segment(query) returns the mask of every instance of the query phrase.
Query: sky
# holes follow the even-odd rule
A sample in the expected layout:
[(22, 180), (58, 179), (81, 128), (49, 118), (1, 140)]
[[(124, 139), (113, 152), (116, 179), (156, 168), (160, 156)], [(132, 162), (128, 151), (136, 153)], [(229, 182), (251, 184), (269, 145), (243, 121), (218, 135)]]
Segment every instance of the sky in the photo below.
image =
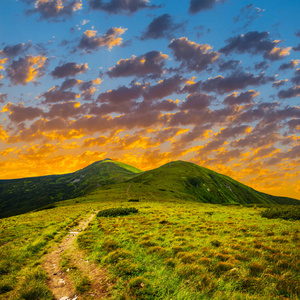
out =
[(189, 161), (231, 177), (262, 192), (300, 199), (300, 41), (299, 0), (264, 0), (172, 0), (0, 0), (0, 180), (74, 172), (96, 161), (109, 158), (127, 163), (143, 170), (155, 168), (173, 160)]

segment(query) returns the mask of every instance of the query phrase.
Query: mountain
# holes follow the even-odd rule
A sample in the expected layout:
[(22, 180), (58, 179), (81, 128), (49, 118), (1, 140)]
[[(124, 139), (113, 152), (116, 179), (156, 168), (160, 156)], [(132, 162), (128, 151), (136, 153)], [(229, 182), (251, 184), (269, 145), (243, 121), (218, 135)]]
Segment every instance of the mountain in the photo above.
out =
[(287, 204), (300, 205), (300, 201), (295, 199), (284, 197), (278, 197), (259, 192), (229, 177), (189, 162), (181, 161), (175, 161), (166, 164), (156, 169), (145, 172), (129, 180), (131, 184), (130, 189), (131, 197), (136, 198), (143, 198), (148, 199), (150, 194), (153, 198), (162, 199), (169, 197), (194, 200), (199, 202), (220, 204), (222, 203), (247, 205), (248, 204)]
[(229, 177), (189, 162), (181, 161), (174, 161), (152, 170), (144, 172), (129, 165), (108, 159), (94, 163), (81, 170), (70, 174), (45, 176), (39, 177), (9, 180), (0, 180), (0, 218), (27, 212), (36, 209), (40, 209), (55, 202), (94, 193), (96, 202), (100, 199), (125, 199), (133, 198), (146, 201), (172, 199), (192, 200), (204, 203), (225, 204), (288, 204), (299, 205), (300, 201), (292, 198), (278, 197), (259, 192)]
[(45, 176), (10, 180), (0, 180), (0, 217), (5, 217), (30, 211), (50, 204), (54, 202), (73, 198), (84, 195), (101, 186), (121, 182), (128, 179), (142, 171), (129, 165), (108, 159), (93, 163), (85, 168), (70, 174)]

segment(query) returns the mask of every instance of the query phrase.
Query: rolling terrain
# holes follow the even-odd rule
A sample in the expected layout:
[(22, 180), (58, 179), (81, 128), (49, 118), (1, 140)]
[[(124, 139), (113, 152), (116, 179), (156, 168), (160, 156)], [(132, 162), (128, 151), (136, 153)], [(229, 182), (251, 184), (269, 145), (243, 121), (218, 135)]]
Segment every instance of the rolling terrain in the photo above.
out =
[(153, 170), (142, 173), (127, 181), (132, 184), (130, 189), (132, 194), (136, 197), (147, 197), (147, 194), (158, 194), (163, 200), (164, 196), (172, 197), (193, 200), (204, 203), (225, 204), (239, 204), (243, 205), (252, 204), (290, 204), (295, 205), (300, 204), (300, 200), (284, 197), (279, 197), (259, 192), (229, 177), (189, 162), (181, 161), (173, 161)]
[(105, 160), (94, 163), (81, 170), (70, 174), (46, 176), (39, 177), (0, 181), (0, 217), (6, 217), (46, 207), (56, 202), (83, 196), (92, 193), (101, 199), (109, 197), (108, 194), (114, 194), (118, 197), (132, 198), (146, 201), (157, 200), (163, 201), (166, 197), (171, 198), (195, 201), (203, 203), (224, 204), (275, 204), (298, 205), (300, 201), (292, 198), (278, 197), (259, 192), (226, 176), (189, 162), (181, 161), (173, 161), (153, 170), (143, 172), (129, 165), (111, 160), (106, 158)]
[[(4, 190), (7, 183), (20, 188), (15, 191), (15, 203), (9, 212), (17, 215), (0, 218), (0, 300), (23, 300), (34, 299), (49, 300), (62, 298), (84, 300), (96, 299), (127, 300), (139, 299), (150, 300), (209, 300), (232, 299), (267, 300), (300, 299), (300, 259), (299, 206), (269, 205), (286, 215), (268, 218), (263, 207), (254, 204), (299, 204), (299, 200), (271, 196), (254, 190), (226, 176), (184, 161), (171, 162), (153, 170), (143, 172), (128, 165), (104, 159), (72, 174), (35, 178), (35, 198), (40, 192), (47, 199), (58, 190), (68, 197), (68, 183), (75, 196), (65, 201), (57, 198), (42, 203), (28, 199), (18, 202), (18, 196), (22, 194), (22, 188), (31, 178), (0, 182)], [(20, 207), (27, 204), (27, 212), (20, 215)], [(298, 211), (295, 219), (291, 213)]]
[(104, 160), (96, 162), (82, 169), (70, 174), (45, 176), (10, 180), (0, 180), (0, 217), (6, 217), (26, 212), (43, 207), (58, 201), (75, 198), (86, 194), (100, 186), (121, 182), (132, 177), (132, 176), (143, 171), (123, 163), (113, 161), (109, 159)]

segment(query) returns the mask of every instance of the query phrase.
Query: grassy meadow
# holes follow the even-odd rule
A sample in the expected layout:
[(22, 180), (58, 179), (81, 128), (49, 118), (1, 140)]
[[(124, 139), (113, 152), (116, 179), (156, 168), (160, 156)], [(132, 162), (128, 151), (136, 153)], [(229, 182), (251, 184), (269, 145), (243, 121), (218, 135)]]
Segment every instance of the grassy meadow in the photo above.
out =
[[(41, 263), (45, 254), (51, 250), (51, 246), (61, 241), (63, 236), (82, 219), (89, 217), (93, 211), (100, 211), (112, 208), (136, 208), (139, 212), (128, 215), (111, 217), (97, 215), (85, 230), (78, 236), (76, 244), (86, 255), (86, 260), (96, 263), (97, 267), (106, 270), (109, 294), (105, 299), (159, 299), (168, 300), (224, 299), (300, 299), (300, 230), (299, 221), (262, 218), (261, 213), (265, 208), (201, 203), (189, 200), (182, 200), (169, 196), (162, 198), (161, 191), (150, 193), (148, 198), (144, 197), (138, 202), (128, 202), (138, 196), (133, 187), (130, 191), (125, 183), (113, 190), (108, 187), (95, 192), (91, 195), (57, 203), (55, 207), (0, 220), (0, 275), (0, 299), (14, 300), (18, 299), (53, 299), (53, 295), (47, 286), (47, 277)], [(62, 256), (62, 268), (70, 270), (69, 274), (81, 299), (94, 299), (86, 294), (93, 279), (79, 272), (72, 264), (72, 256), (77, 253), (69, 252)]]
[(75, 206), (71, 206), (60, 204), (60, 206), (45, 210), (25, 214), (8, 218), (0, 219), (0, 299), (10, 299), (14, 300), (19, 299), (53, 299), (52, 294), (48, 289), (46, 283), (47, 278), (45, 273), (41, 266), (41, 260), (54, 243), (60, 241), (62, 237), (66, 235), (69, 229), (80, 221), (80, 219), (90, 215), (93, 209), (89, 206), (78, 204)]
[[(300, 247), (299, 222), (274, 219), (263, 219), (260, 215), (260, 209), (240, 206), (224, 206), (191, 202), (169, 201), (163, 203), (159, 202), (139, 203), (133, 204), (140, 212), (128, 216), (95, 218), (88, 228), (78, 239), (78, 245), (87, 252), (88, 257), (109, 270), (113, 286), (112, 291), (113, 299), (183, 299), (187, 300), (204, 299), (298, 299), (300, 295)], [(111, 202), (100, 206), (104, 209), (112, 207)], [(123, 203), (123, 207), (133, 207), (133, 205)]]

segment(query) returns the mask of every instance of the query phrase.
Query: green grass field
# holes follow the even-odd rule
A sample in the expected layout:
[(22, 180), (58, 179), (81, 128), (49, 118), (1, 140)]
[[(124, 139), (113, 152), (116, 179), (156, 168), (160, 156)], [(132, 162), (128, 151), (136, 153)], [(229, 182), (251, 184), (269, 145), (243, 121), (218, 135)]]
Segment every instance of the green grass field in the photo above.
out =
[[(206, 204), (175, 199), (130, 203), (124, 195), (122, 200), (120, 194), (111, 192), (104, 198), (94, 195), (73, 200), (61, 202), (58, 207), (0, 220), (1, 236), (0, 248), (1, 262), (0, 299), (52, 299), (52, 295), (46, 286), (47, 277), (41, 266), (41, 260), (53, 244), (59, 241), (67, 232), (69, 228), (91, 214), (93, 210), (102, 210), (115, 207), (135, 207), (139, 212), (126, 216), (110, 217), (95, 217), (88, 227), (77, 239), (78, 246), (85, 251), (87, 260), (96, 262), (98, 267), (108, 270), (111, 299), (241, 299), (299, 299), (300, 293), (300, 240), (299, 221), (261, 218), (260, 208)], [(89, 286), (82, 281), (90, 282), (88, 278), (81, 278), (81, 283), (75, 283), (85, 291)]]
[(0, 299), (52, 299), (52, 295), (46, 285), (46, 275), (41, 266), (41, 260), (53, 244), (61, 240), (61, 238), (67, 234), (68, 230), (88, 214), (90, 214), (92, 210), (91, 206), (78, 204), (75, 206), (62, 206), (47, 210), (25, 214), (0, 220)]

